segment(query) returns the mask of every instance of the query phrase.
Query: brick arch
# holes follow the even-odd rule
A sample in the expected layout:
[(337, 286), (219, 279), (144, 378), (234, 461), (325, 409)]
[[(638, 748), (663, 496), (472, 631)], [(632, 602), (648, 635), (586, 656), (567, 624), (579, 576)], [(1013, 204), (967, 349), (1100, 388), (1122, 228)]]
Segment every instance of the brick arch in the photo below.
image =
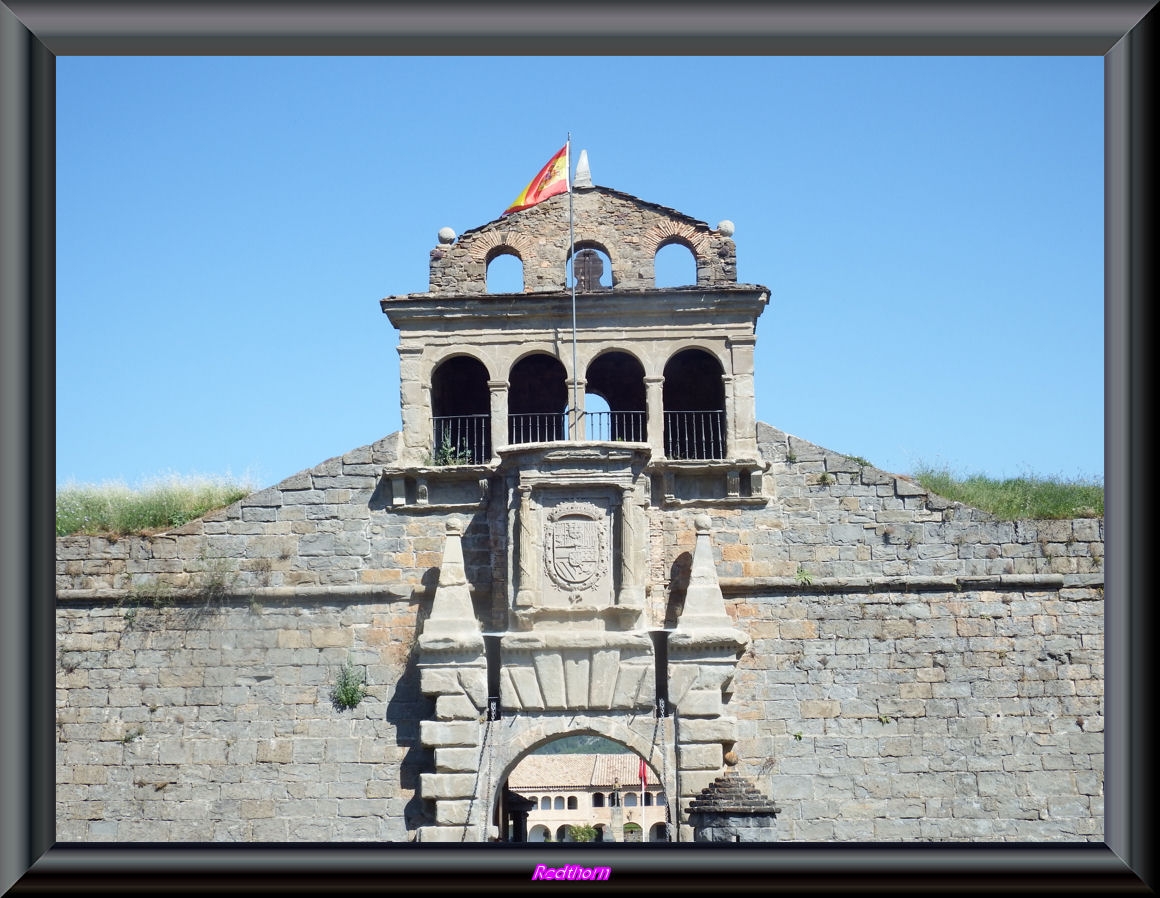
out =
[(497, 256), (506, 252), (514, 255), (526, 264), (532, 253), (533, 243), (527, 235), (517, 232), (503, 232), (498, 231), (481, 234), (470, 243), (469, 251), (472, 258), (481, 263), (486, 265)]
[(666, 220), (658, 223), (641, 237), (641, 249), (653, 258), (662, 247), (671, 243), (680, 243), (692, 251), (700, 268), (708, 249), (705, 237), (694, 225)]

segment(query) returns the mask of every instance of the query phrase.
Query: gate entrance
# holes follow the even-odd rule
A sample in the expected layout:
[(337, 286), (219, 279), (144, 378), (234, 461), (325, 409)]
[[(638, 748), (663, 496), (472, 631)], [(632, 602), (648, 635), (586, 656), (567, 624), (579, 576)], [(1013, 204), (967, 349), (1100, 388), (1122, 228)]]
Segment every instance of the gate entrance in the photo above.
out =
[[(507, 587), (507, 630), (483, 637), (464, 573), (460, 521), (449, 521), (436, 594), (419, 639), (421, 690), (436, 701), (433, 719), (421, 722), (421, 739), (434, 752), (434, 770), (421, 775), (421, 796), (434, 802), (434, 825), (420, 827), (420, 840), (481, 841), (531, 837), (532, 811), (507, 784), (518, 763), (537, 748), (564, 735), (595, 734), (623, 745), (644, 762), (645, 779), (660, 786), (672, 824), (685, 824), (683, 807), (721, 772), (724, 753), (736, 742), (736, 721), (725, 714), (737, 660), (749, 641), (727, 615), (713, 562), (708, 515), (695, 516), (696, 545), (682, 613), (671, 630), (649, 620), (644, 601), (648, 584), (648, 448), (631, 443), (501, 449), (503, 489), (490, 488), (489, 522), (500, 525), (510, 578)], [(658, 821), (644, 815), (649, 789), (622, 808), (617, 824), (601, 815), (603, 838), (645, 840)], [(535, 835), (556, 840), (563, 820), (534, 831)], [(622, 791), (604, 789), (605, 802)]]

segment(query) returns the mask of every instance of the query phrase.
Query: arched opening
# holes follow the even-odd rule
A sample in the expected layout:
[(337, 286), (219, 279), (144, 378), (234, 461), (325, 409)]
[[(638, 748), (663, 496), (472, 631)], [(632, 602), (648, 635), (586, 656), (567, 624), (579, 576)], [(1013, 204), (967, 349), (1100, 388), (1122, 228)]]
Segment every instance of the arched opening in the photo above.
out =
[(469, 356), (458, 355), (441, 362), (433, 371), (431, 388), (433, 444), (430, 451), (430, 463), (435, 465), (482, 464), (487, 462), (491, 455), (490, 422), (490, 398), (488, 384), (488, 371), (481, 361)]
[(486, 275), (486, 289), (489, 294), (520, 293), (524, 292), (524, 268), (523, 261), (515, 251), (505, 247), (495, 249), (487, 262)]
[(664, 411), (664, 443), (666, 456), (671, 459), (718, 459), (726, 457), (725, 422), (725, 400), (722, 364), (710, 353), (700, 348), (691, 348), (679, 352), (670, 358), (664, 369), (663, 401)]
[(654, 283), (657, 288), (695, 285), (697, 281), (697, 261), (695, 255), (690, 247), (678, 241), (671, 241), (659, 247), (654, 259)]
[(615, 280), (611, 259), (605, 247), (593, 241), (577, 241), (575, 248), (575, 253), (569, 260), (566, 282), (566, 287), (570, 290), (575, 282), (576, 293), (581, 294), (612, 290), (615, 284)]
[(668, 841), (666, 833), (666, 827), (664, 823), (657, 822), (650, 827), (649, 834), (649, 842), (663, 842)]
[(640, 824), (633, 822), (629, 822), (624, 825), (623, 829), (625, 842), (643, 842), (643, 830)]
[(523, 358), (512, 367), (509, 377), (508, 410), (509, 442), (513, 444), (558, 441), (566, 438), (566, 412), (568, 397), (565, 367), (558, 359), (543, 353), (534, 353)]
[(586, 397), (586, 439), (593, 440), (627, 442), (647, 442), (647, 402), (643, 366), (634, 356), (622, 351), (609, 351), (601, 354), (589, 364), (586, 374), (585, 396), (599, 396), (607, 406), (607, 411), (590, 407)]
[(543, 842), (547, 841), (551, 838), (550, 831), (546, 826), (539, 824), (530, 828), (528, 838), (528, 842)]
[[(498, 795), (519, 796), (530, 806), (522, 830), (530, 841), (536, 831), (553, 841), (570, 841), (569, 825), (586, 825), (596, 827), (596, 841), (622, 842), (625, 825), (634, 823), (645, 829), (665, 821), (665, 807), (640, 807), (640, 792), (661, 782), (656, 769), (649, 763), (643, 784), (640, 775), (641, 756), (622, 743), (589, 733), (566, 733), (536, 745), (517, 758), (498, 788)], [(492, 822), (499, 827), (502, 841), (513, 841), (518, 827), (503, 821), (510, 814), (502, 803), (492, 815)], [(540, 796), (538, 808), (530, 800), (533, 796)], [(508, 797), (508, 805), (515, 805), (515, 800)]]

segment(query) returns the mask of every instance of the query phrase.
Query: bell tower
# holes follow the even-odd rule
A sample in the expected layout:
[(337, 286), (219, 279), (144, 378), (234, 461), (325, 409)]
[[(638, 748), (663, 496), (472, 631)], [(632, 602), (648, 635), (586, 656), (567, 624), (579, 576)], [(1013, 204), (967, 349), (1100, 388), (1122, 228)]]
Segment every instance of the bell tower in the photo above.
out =
[[(764, 505), (763, 462), (757, 447), (753, 381), (756, 320), (769, 300), (766, 287), (737, 283), (732, 223), (712, 227), (676, 211), (591, 182), (584, 155), (572, 190), (458, 235), (444, 227), (430, 256), (428, 292), (384, 298), (380, 306), (400, 335), (402, 426), (396, 466), (384, 472), (376, 500), (421, 519), (437, 513), (448, 518), (437, 587), (419, 645), (423, 693), (436, 699), (436, 719), (423, 722), (423, 742), (434, 751), (435, 771), (423, 774), (422, 795), (435, 801), (435, 825), (422, 828), (423, 840), (486, 841), (506, 771), (529, 747), (576, 728), (609, 736), (635, 749), (657, 770), (672, 771), (673, 823), (687, 820), (682, 803), (711, 783), (735, 737), (726, 711), (735, 663), (749, 638), (730, 623), (713, 566), (708, 506)], [(667, 626), (662, 532), (665, 517), (678, 516), (697, 533), (683, 609), (675, 627)], [(691, 255), (696, 283), (673, 287), (655, 286), (656, 252), (674, 243)], [(522, 291), (488, 293), (488, 266), (504, 254), (522, 265)], [(680, 738), (657, 738), (658, 720), (669, 728), (673, 706), (691, 718)]]

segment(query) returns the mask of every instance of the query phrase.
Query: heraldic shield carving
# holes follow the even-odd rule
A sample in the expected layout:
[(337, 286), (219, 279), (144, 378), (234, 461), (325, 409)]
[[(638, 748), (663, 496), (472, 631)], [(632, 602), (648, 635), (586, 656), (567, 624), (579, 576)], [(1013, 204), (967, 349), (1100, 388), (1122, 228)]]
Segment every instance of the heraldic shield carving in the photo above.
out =
[(544, 542), (546, 569), (553, 582), (564, 591), (574, 592), (589, 589), (596, 585), (608, 570), (606, 546), (606, 518), (599, 507), (585, 503), (566, 503), (556, 507), (547, 517)]

